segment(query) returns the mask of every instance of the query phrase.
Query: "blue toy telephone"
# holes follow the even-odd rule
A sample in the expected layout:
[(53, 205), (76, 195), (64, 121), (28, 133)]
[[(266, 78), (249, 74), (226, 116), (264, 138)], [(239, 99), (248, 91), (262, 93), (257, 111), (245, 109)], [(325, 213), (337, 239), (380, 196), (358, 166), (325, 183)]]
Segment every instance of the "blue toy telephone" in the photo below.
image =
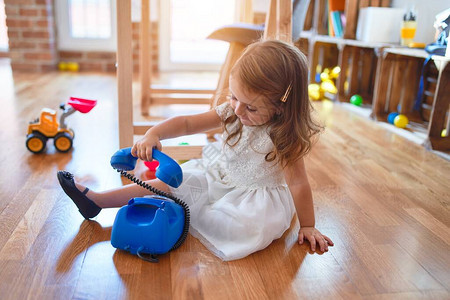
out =
[[(138, 179), (125, 171), (134, 170), (137, 158), (131, 155), (131, 148), (125, 148), (116, 152), (111, 158), (111, 166), (123, 176), (157, 195), (129, 199), (128, 205), (119, 209), (112, 228), (111, 244), (116, 248), (128, 251), (147, 261), (158, 262), (155, 254), (164, 254), (179, 247), (187, 237), (190, 220), (189, 208), (183, 201), (169, 194), (159, 190)], [(155, 174), (158, 179), (175, 188), (182, 184), (183, 176), (181, 168), (172, 158), (154, 148), (151, 156), (159, 162), (159, 166)], [(143, 256), (148, 253), (151, 257)]]

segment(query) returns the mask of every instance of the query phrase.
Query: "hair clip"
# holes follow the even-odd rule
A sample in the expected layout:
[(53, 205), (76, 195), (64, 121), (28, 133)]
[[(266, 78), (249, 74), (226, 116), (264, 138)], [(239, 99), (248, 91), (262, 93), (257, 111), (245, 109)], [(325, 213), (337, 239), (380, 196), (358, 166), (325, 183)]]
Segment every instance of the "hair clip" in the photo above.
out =
[(289, 95), (292, 88), (292, 82), (291, 82), (288, 87), (285, 93), (281, 99), (281, 102), (285, 103)]

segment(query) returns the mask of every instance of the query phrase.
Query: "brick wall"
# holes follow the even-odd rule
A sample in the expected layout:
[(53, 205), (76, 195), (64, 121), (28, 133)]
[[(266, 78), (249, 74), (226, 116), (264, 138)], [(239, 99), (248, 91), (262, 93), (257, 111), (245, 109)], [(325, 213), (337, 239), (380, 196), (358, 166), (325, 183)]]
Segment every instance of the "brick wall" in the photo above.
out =
[[(75, 62), (79, 64), (80, 71), (115, 72), (116, 54), (115, 52), (94, 52), (72, 51), (59, 51), (59, 61), (66, 62)], [(133, 69), (135, 73), (139, 72), (139, 50), (140, 52), (139, 37), (140, 23), (132, 22), (132, 39), (133, 61)], [(158, 24), (152, 21), (152, 46), (153, 70), (154, 72), (158, 71), (158, 28)]]
[[(76, 62), (79, 66), (79, 71), (115, 72), (116, 52), (72, 51), (58, 51), (56, 45), (54, 11), (52, 0), (4, 0), (7, 19), (8, 34), (9, 40), (9, 51), (8, 55), (11, 60), (11, 66), (14, 71), (41, 72), (56, 70), (59, 62)], [(132, 30), (133, 68), (134, 72), (139, 72), (139, 27), (140, 23), (132, 23)], [(158, 72), (159, 53), (158, 22), (152, 22), (152, 49), (153, 71)], [(264, 23), (265, 19), (265, 13), (255, 13), (254, 18), (255, 24)]]
[[(115, 72), (116, 52), (72, 51), (58, 51), (56, 45), (54, 11), (52, 0), (5, 0), (5, 12), (6, 10), (9, 44), (9, 51), (8, 55), (11, 60), (11, 66), (14, 71), (41, 72), (56, 70), (59, 62), (73, 62), (78, 63), (80, 71)], [(133, 68), (135, 72), (139, 72), (139, 27), (140, 23), (132, 23), (133, 38)], [(152, 30), (153, 70), (158, 71), (158, 24), (152, 21)]]
[[(152, 54), (153, 72), (159, 71), (159, 66), (158, 68), (159, 60), (159, 26), (157, 22), (151, 22), (151, 40)], [(140, 48), (139, 41), (139, 37), (140, 23), (132, 23), (133, 38), (132, 36), (133, 44), (133, 68), (134, 72), (139, 72), (139, 52)]]
[(5, 0), (6, 23), (8, 28), (9, 48), (9, 55), (13, 70), (37, 72), (43, 72), (56, 69), (57, 55), (55, 40), (55, 33), (52, 0)]
[(115, 66), (116, 56), (115, 52), (95, 52), (73, 51), (59, 51), (58, 54), (59, 58), (59, 62), (68, 63), (78, 63), (79, 71), (84, 71), (107, 72), (115, 72)]

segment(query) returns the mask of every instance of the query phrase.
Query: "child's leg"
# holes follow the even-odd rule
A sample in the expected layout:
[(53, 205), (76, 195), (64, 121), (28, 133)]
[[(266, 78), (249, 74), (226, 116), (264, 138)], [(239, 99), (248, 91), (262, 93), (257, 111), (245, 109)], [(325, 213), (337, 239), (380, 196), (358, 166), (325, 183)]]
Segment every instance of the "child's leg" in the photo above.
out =
[[(152, 195), (153, 193), (146, 189), (134, 183), (126, 185), (120, 187), (102, 192), (97, 192), (90, 190), (85, 195), (101, 208), (117, 207), (121, 207), (127, 204), (130, 199), (136, 197), (142, 197), (148, 195)], [(144, 182), (157, 189), (167, 193), (170, 191), (168, 185), (158, 179), (152, 179)], [(84, 191), (86, 187), (78, 183), (74, 183), (80, 191)]]
[[(57, 177), (59, 182), (64, 191), (73, 201), (85, 219), (90, 219), (98, 215), (102, 208), (119, 207), (126, 205), (131, 198), (153, 194), (151, 192), (135, 184), (131, 184), (114, 189), (102, 192), (98, 192), (92, 191), (81, 184), (75, 182), (73, 174), (66, 171), (57, 171)], [(170, 192), (169, 187), (164, 183), (158, 179), (144, 181), (155, 188), (165, 192)]]
[[(90, 190), (85, 195), (97, 205), (102, 208), (120, 207), (126, 205), (131, 198), (138, 197), (142, 197), (146, 195), (150, 195), (154, 193), (134, 183), (130, 184), (113, 189), (101, 192), (97, 192)], [(159, 190), (166, 192), (170, 192), (170, 191), (167, 185), (158, 179), (152, 179), (144, 182)], [(86, 187), (78, 183), (75, 183), (78, 189), (81, 191), (85, 190)]]

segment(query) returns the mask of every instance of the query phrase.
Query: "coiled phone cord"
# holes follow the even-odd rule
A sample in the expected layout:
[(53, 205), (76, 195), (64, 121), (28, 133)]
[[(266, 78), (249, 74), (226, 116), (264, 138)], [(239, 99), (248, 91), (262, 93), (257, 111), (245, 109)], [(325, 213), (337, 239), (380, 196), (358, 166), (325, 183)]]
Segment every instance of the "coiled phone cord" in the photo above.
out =
[(173, 200), (177, 204), (183, 208), (185, 216), (183, 232), (178, 240), (170, 250), (171, 251), (176, 249), (181, 246), (187, 237), (189, 229), (190, 221), (190, 211), (188, 205), (184, 202), (178, 198), (163, 191), (159, 190), (130, 174), (123, 170), (117, 169), (113, 167), (116, 171), (120, 173), (123, 177), (127, 178), (138, 185), (148, 190), (153, 193)]

